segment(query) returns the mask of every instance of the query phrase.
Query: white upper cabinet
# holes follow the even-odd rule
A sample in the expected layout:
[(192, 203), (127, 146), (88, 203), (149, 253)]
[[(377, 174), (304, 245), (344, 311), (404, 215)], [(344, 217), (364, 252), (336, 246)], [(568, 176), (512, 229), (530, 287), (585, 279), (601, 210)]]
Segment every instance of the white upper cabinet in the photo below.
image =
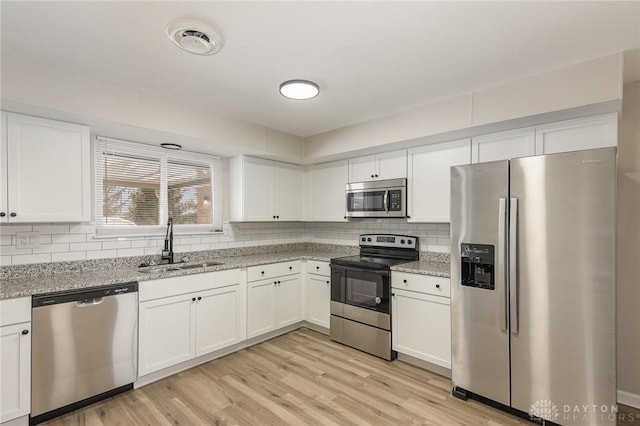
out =
[(409, 150), (408, 155), (408, 222), (450, 222), (450, 166), (469, 164), (471, 160), (471, 139), (464, 139), (451, 142), (433, 144)]
[(535, 132), (535, 154), (539, 155), (606, 147), (617, 146), (617, 114), (614, 113), (597, 116), (560, 122), (542, 126), (536, 127)]
[(479, 163), (531, 156), (535, 155), (535, 132), (534, 128), (526, 128), (517, 130), (484, 135), (472, 138), (472, 163)]
[(403, 150), (355, 158), (349, 160), (349, 182), (357, 182), (384, 179), (407, 178), (407, 151)]
[(90, 132), (89, 128), (85, 126), (10, 113), (3, 113), (2, 144), (0, 151), (0, 162), (2, 181), (2, 188), (0, 192), (0, 222), (79, 222), (91, 220)]
[(230, 198), (231, 202), (230, 217), (232, 221), (273, 221), (277, 220), (298, 221), (302, 219), (302, 189), (303, 175), (302, 168), (296, 165), (244, 156), (240, 156), (230, 159)]
[(345, 191), (348, 178), (348, 167), (346, 159), (329, 163), (314, 165), (310, 171), (311, 177), (310, 187), (311, 195), (310, 220), (315, 221), (326, 222), (347, 221), (346, 212), (346, 198)]

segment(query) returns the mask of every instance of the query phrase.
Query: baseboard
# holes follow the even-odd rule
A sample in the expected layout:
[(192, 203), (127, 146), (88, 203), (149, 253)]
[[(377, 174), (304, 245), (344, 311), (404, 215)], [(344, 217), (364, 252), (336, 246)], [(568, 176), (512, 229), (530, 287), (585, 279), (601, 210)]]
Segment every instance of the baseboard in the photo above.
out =
[(29, 426), (29, 415), (19, 417), (15, 419), (5, 422), (2, 423), (1, 426)]
[(309, 329), (326, 335), (329, 336), (330, 332), (329, 328), (328, 328), (311, 323), (307, 321), (303, 321), (301, 325), (301, 326)]
[(398, 353), (398, 360), (403, 361), (418, 367), (432, 372), (447, 378), (451, 378), (451, 370), (445, 367), (440, 366), (406, 354)]
[(628, 406), (640, 409), (640, 395), (620, 390), (617, 390), (617, 402)]

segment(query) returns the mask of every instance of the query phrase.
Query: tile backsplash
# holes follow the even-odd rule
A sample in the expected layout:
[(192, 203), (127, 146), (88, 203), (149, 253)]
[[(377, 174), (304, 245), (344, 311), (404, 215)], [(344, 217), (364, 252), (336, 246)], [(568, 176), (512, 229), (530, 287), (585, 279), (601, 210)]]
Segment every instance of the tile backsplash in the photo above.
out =
[[(276, 244), (285, 244), (307, 242), (346, 245), (358, 245), (358, 235), (365, 233), (392, 233), (412, 235), (420, 237), (421, 251), (449, 252), (449, 224), (411, 224), (401, 219), (357, 219), (346, 223), (309, 222), (224, 223), (222, 233), (212, 234), (174, 235), (174, 249), (175, 253)], [(159, 254), (163, 244), (164, 236), (143, 237), (95, 238), (95, 226), (88, 224), (44, 224), (22, 225), (2, 224), (0, 228), (0, 266), (11, 265), (150, 255)], [(17, 248), (17, 234), (22, 232), (39, 232), (39, 246), (35, 248)]]

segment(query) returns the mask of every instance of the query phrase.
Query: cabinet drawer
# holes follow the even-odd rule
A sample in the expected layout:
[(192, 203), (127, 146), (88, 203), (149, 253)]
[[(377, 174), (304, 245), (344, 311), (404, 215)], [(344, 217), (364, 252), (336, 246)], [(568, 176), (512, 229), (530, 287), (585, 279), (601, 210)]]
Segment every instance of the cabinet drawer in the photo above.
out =
[(329, 277), (331, 273), (330, 267), (328, 262), (309, 260), (308, 263), (308, 272), (311, 274), (315, 274)]
[(299, 273), (300, 271), (300, 261), (293, 261), (289, 262), (285, 262), (261, 265), (247, 268), (247, 279), (249, 282), (258, 280)]
[(17, 298), (0, 300), (0, 326), (5, 326), (7, 325), (25, 322), (31, 322), (31, 297), (23, 297), (21, 298)]
[(394, 288), (418, 292), (440, 296), (450, 297), (450, 279), (425, 275), (397, 272), (393, 271), (392, 274), (392, 287)]
[(238, 284), (241, 282), (241, 274), (239, 269), (231, 269), (229, 270), (212, 272), (165, 278), (150, 280), (141, 282), (139, 286), (139, 301), (151, 300), (194, 292), (201, 291)]

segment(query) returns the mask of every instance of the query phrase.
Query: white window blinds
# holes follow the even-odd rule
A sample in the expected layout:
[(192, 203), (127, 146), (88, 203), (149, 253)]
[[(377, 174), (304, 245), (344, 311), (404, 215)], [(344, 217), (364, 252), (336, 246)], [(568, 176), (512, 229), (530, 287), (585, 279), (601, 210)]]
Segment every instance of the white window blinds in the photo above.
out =
[(221, 158), (208, 155), (178, 151), (169, 151), (153, 146), (98, 137), (95, 141), (95, 159), (96, 183), (95, 187), (96, 221), (98, 232), (108, 229), (139, 229), (143, 227), (164, 227), (169, 216), (173, 217), (177, 232), (180, 225), (191, 225), (203, 231), (218, 231), (222, 229), (221, 182)]

